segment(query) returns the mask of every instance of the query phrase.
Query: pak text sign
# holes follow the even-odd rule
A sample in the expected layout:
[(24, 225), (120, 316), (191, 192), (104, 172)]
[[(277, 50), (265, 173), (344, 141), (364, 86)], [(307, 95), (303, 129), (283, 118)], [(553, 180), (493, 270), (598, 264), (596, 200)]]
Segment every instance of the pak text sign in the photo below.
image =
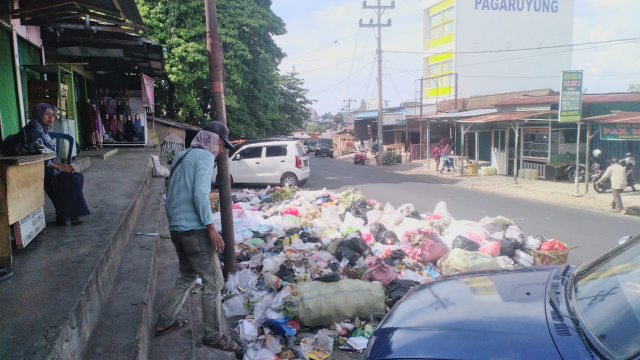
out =
[(582, 102), (583, 72), (582, 70), (578, 71), (563, 71), (562, 76), (562, 81), (559, 111), (559, 122), (578, 122), (581, 120)]
[(383, 113), (383, 125), (405, 125), (406, 121), (406, 114), (402, 112), (396, 112), (394, 113)]
[(600, 124), (600, 136), (602, 140), (631, 140), (640, 141), (640, 124)]

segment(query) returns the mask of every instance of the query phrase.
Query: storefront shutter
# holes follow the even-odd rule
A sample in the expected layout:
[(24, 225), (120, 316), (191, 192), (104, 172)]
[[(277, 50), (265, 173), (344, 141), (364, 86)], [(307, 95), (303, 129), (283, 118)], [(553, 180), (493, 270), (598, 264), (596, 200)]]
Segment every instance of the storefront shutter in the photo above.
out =
[(9, 135), (17, 133), (20, 128), (20, 121), (18, 103), (16, 92), (16, 86), (15, 73), (13, 63), (11, 45), (11, 33), (4, 28), (0, 28), (0, 115), (2, 118), (2, 134), (4, 139)]

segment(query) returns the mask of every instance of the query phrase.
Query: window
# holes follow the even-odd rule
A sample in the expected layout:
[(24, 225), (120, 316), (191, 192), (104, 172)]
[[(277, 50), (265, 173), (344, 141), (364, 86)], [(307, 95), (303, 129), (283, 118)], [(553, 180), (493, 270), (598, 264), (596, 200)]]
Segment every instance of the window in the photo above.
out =
[(436, 13), (430, 16), (430, 39), (434, 39), (440, 37), (453, 33), (454, 29), (453, 16), (454, 18), (454, 7), (449, 8), (444, 10)]
[(286, 146), (267, 146), (266, 149), (266, 157), (279, 157), (286, 156), (287, 154), (287, 150)]
[(441, 63), (437, 63), (435, 64), (431, 64), (430, 67), (430, 74), (431, 76), (440, 74), (442, 72), (441, 69)]
[(452, 72), (453, 70), (453, 60), (451, 59), (452, 60), (447, 60), (441, 63), (442, 65), (442, 73)]
[(262, 151), (263, 147), (252, 147), (243, 150), (239, 153), (242, 159), (262, 158)]
[(433, 64), (431, 64), (429, 68), (430, 72), (429, 75), (432, 76), (436, 76), (436, 75), (449, 73), (453, 71), (453, 59), (452, 59), (444, 61)]

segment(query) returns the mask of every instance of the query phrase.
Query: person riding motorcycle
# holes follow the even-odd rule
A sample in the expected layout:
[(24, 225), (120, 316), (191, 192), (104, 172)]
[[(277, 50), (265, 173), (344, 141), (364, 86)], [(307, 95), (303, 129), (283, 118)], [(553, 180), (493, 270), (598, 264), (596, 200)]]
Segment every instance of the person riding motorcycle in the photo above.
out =
[(628, 184), (632, 189), (632, 191), (636, 192), (635, 184), (633, 178), (633, 167), (635, 166), (636, 162), (631, 153), (629, 152), (630, 153), (626, 153), (624, 161), (627, 172), (627, 180)]

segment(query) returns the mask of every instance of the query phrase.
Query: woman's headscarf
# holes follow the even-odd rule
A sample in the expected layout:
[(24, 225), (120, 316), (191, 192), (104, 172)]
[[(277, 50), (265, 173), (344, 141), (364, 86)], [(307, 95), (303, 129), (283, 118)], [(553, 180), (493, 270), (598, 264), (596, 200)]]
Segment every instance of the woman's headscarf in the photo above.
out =
[(54, 140), (50, 137), (49, 132), (52, 128), (49, 126), (45, 126), (42, 121), (44, 114), (49, 110), (53, 110), (55, 116), (57, 113), (57, 109), (55, 106), (45, 103), (38, 103), (34, 108), (32, 112), (32, 116), (29, 124), (31, 124), (36, 130), (42, 134), (43, 140), (50, 149), (55, 149), (56, 144)]
[(141, 118), (139, 113), (136, 113), (134, 121), (134, 131), (137, 133), (141, 133), (142, 131)]
[(196, 135), (194, 139), (192, 140), (191, 145), (192, 148), (198, 148), (206, 150), (212, 153), (214, 157), (218, 155), (219, 149), (219, 141), (220, 139), (218, 135), (212, 132), (204, 130), (200, 130)]

